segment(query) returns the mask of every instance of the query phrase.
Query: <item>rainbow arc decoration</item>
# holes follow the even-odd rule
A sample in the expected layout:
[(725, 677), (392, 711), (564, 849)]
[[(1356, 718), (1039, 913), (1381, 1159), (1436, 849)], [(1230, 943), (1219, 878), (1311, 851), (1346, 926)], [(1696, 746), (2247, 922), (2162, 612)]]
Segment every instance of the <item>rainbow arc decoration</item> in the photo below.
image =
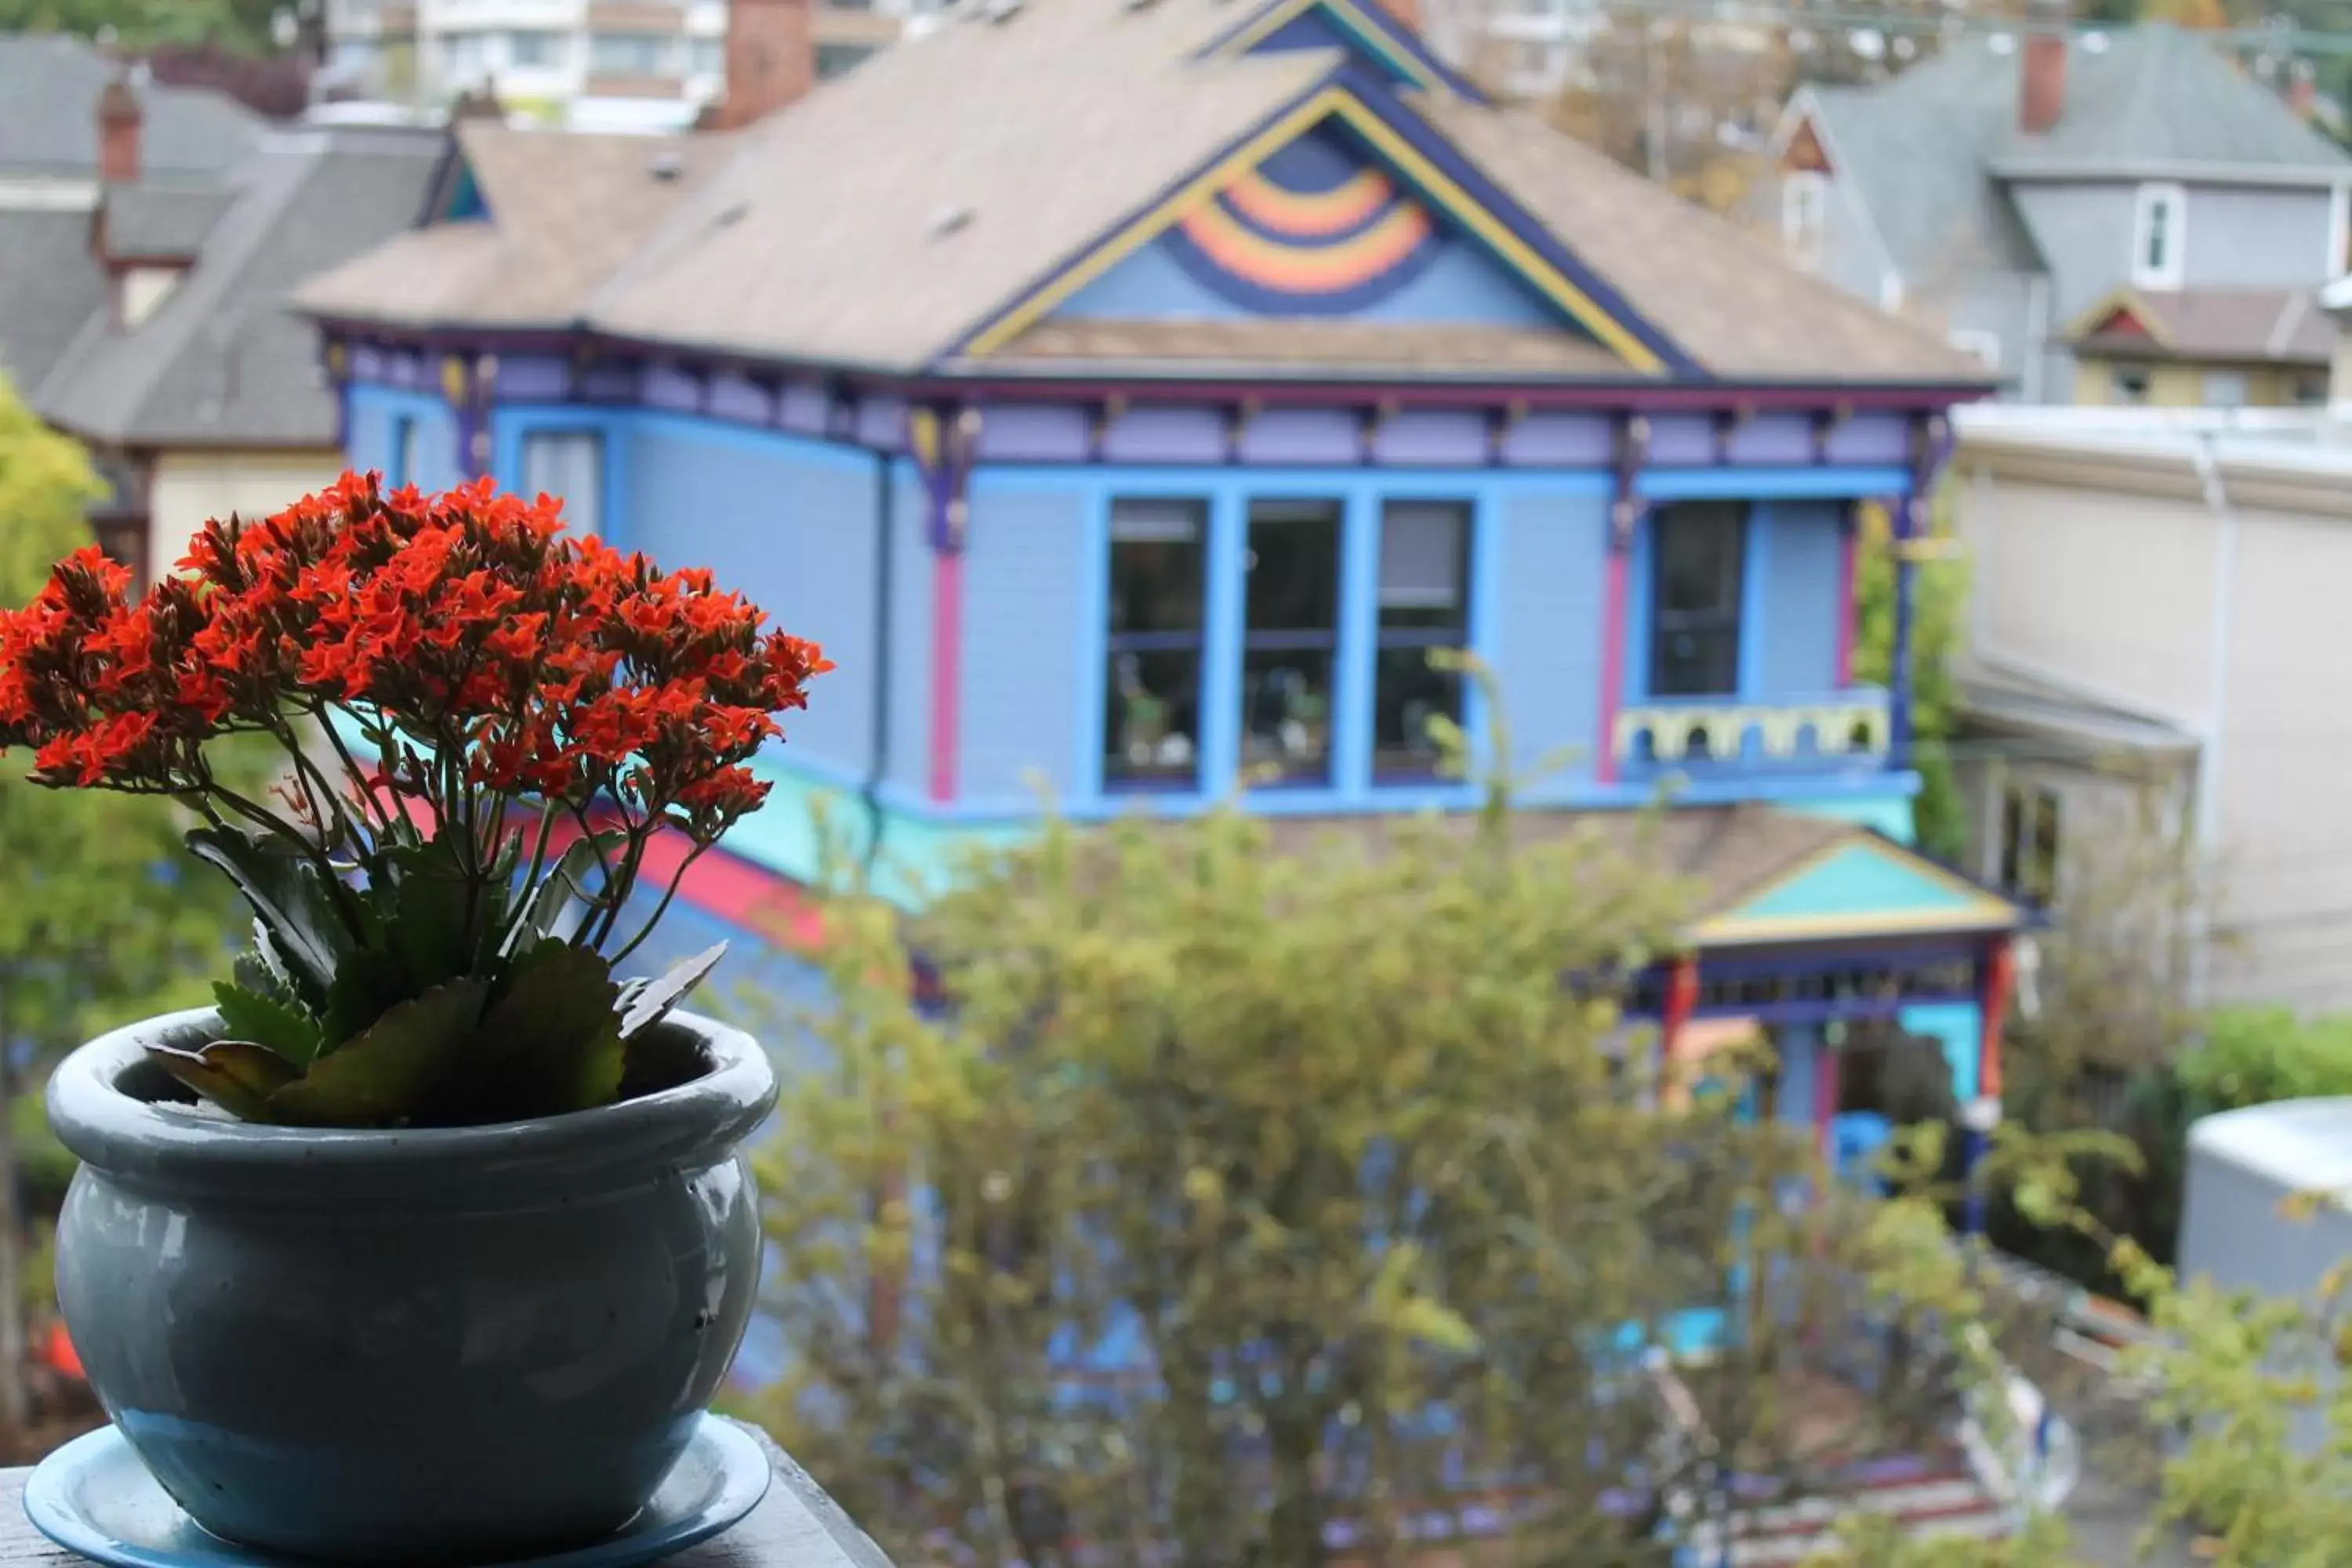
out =
[(1342, 313), (1362, 308), (1411, 280), (1440, 250), (1444, 237), (1428, 209), (1381, 169), (1359, 164), (1334, 174), (1328, 159), (1286, 160), (1276, 156), (1202, 199), (1179, 221), (1171, 236), (1177, 256), (1197, 278), (1230, 299), (1255, 309), (1289, 313)]

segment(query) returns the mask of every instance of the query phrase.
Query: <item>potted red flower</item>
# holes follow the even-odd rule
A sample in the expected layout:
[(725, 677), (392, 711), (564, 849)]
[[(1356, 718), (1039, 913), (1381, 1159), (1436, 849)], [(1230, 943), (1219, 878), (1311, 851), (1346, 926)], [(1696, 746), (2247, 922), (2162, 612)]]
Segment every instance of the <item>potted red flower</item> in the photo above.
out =
[[(690, 862), (766, 795), (750, 764), (827, 661), (698, 570), (667, 571), (562, 530), (556, 503), (499, 495), (487, 480), (432, 498), (353, 475), (272, 518), (208, 523), (174, 575), (133, 600), (124, 571), (90, 549), (62, 562), (33, 604), (0, 617), (0, 746), (32, 749), (37, 783), (169, 795), (193, 813), (192, 852), (233, 879), (256, 915), (250, 944), (206, 1011), (156, 1019), (84, 1046), (52, 1079), (50, 1115), (82, 1163), (58, 1227), (58, 1289), (73, 1343), (123, 1443), (194, 1521), (220, 1538), (285, 1553), (344, 1561), (485, 1563), (599, 1542), (633, 1520), (688, 1453), (748, 1319), (759, 1266), (755, 1198), (740, 1144), (768, 1110), (774, 1085), (762, 1051), (741, 1034), (672, 1009), (718, 959), (716, 949), (656, 979), (617, 977), (677, 889), (633, 897), (656, 839), (681, 837)], [(268, 793), (240, 789), (214, 768), (213, 742), (265, 735), (284, 749), (282, 782)], [(50, 1510), (106, 1505), (50, 1488)]]

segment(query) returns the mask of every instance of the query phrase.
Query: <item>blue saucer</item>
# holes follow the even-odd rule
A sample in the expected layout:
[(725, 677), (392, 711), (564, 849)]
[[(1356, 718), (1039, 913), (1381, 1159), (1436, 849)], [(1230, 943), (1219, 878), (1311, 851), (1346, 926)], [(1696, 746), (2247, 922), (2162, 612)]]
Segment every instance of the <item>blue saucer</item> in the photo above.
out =
[[(26, 1481), (22, 1500), (26, 1515), (41, 1532), (61, 1547), (114, 1568), (296, 1568), (296, 1561), (236, 1545), (206, 1532), (189, 1519), (152, 1478), (118, 1431), (110, 1426), (71, 1441), (43, 1459)], [(764, 1497), (772, 1476), (768, 1457), (756, 1439), (735, 1426), (706, 1414), (685, 1451), (637, 1518), (612, 1537), (573, 1551), (484, 1568), (628, 1568), (656, 1561), (717, 1534), (747, 1515)]]

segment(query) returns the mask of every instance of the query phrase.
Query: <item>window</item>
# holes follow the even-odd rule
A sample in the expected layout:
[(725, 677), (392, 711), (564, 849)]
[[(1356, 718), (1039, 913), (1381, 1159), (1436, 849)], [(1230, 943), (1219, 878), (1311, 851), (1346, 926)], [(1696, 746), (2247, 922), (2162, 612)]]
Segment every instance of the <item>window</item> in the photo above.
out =
[(2001, 887), (2044, 906), (2052, 901), (2057, 890), (2061, 825), (2060, 796), (2052, 789), (2011, 784), (2002, 788), (2000, 879)]
[(1381, 530), (1373, 718), (1373, 766), (1376, 776), (1428, 778), (1436, 774), (1442, 753), (1430, 731), (1433, 719), (1462, 721), (1463, 688), (1460, 675), (1431, 668), (1428, 657), (1433, 648), (1463, 648), (1468, 642), (1468, 589), (1471, 528), (1469, 507), (1460, 502), (1391, 501), (1384, 507)]
[(593, 35), (591, 44), (592, 68), (598, 74), (614, 76), (643, 76), (666, 74), (671, 68), (671, 37), (657, 34), (614, 33)]
[(1108, 670), (1106, 683), (1104, 781), (1107, 787), (1191, 787), (1197, 784), (1205, 571), (1206, 503), (1189, 500), (1124, 500), (1112, 502), (1109, 533)]
[(2215, 370), (2205, 373), (2202, 384), (2202, 402), (2205, 406), (2214, 408), (2234, 408), (2245, 406), (2249, 399), (2249, 377), (2245, 372), (2238, 370)]
[(393, 418), (389, 448), (391, 470), (386, 476), (388, 487), (394, 488), (419, 482), (421, 468), (421, 445), (418, 421), (413, 416), (402, 416)]
[(1746, 523), (1745, 509), (1737, 503), (1678, 503), (1654, 513), (1654, 606), (1649, 693), (1654, 697), (1729, 696), (1738, 689), (1740, 617)]
[(520, 490), (527, 495), (548, 494), (562, 500), (568, 528), (577, 533), (602, 534), (601, 500), (603, 472), (603, 440), (595, 431), (534, 431), (524, 436)]
[(1828, 190), (1827, 175), (1817, 170), (1792, 170), (1783, 175), (1781, 185), (1781, 222), (1784, 243), (1793, 255), (1810, 264), (1820, 259), (1825, 229)]
[(1336, 500), (1255, 500), (1248, 512), (1241, 760), (1245, 773), (1255, 781), (1327, 783), (1329, 778), (1332, 679), (1337, 639), (1342, 508)]
[(2110, 379), (2114, 403), (2127, 405), (2144, 404), (2147, 401), (2150, 390), (2150, 376), (2146, 369), (2135, 367), (2117, 367), (2111, 372)]
[(544, 30), (516, 30), (508, 35), (508, 58), (510, 68), (543, 68), (558, 67), (562, 63), (564, 36), (558, 32)]
[(698, 37), (689, 41), (692, 74), (712, 78), (724, 72), (724, 38), (712, 37)]
[(875, 51), (873, 46), (858, 44), (819, 43), (815, 51), (815, 75), (821, 80), (834, 79), (845, 73), (861, 63)]
[(2142, 288), (2179, 289), (2183, 280), (2186, 197), (2183, 187), (2170, 184), (2147, 184), (2137, 188), (2131, 272), (2132, 284)]
[(2294, 378), (2292, 395), (2294, 405), (2300, 406), (2324, 406), (2330, 402), (2330, 386), (2326, 373), (2301, 373)]
[(469, 83), (481, 78), (487, 71), (487, 36), (479, 33), (461, 32), (447, 34), (443, 40), (444, 61), (446, 77), (454, 83)]

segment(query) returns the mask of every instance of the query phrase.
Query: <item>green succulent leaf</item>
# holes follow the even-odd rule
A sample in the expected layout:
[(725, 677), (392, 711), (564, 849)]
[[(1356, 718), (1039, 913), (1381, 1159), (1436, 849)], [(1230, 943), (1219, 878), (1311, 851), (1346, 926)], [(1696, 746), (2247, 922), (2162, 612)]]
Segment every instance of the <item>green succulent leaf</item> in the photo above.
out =
[(664, 1017), (711, 972), (725, 955), (728, 944), (724, 941), (671, 967), (661, 975), (631, 990), (620, 1018), (619, 1032), (625, 1041), (632, 1038)]
[(469, 939), (467, 918), (474, 887), (446, 838), (437, 838), (421, 845), (398, 847), (382, 854), (376, 900), (384, 924), (386, 943), (406, 974), (407, 987), (414, 994), (477, 970), (475, 955), (485, 930), (494, 930), (498, 910), (487, 907), (475, 911), (475, 928)]
[(371, 947), (353, 951), (345, 956), (329, 986), (322, 1014), (322, 1057), (331, 1055), (353, 1041), (394, 1007), (420, 995), (425, 988), (410, 985), (406, 965), (387, 948)]
[(215, 983), (214, 992), (226, 1035), (232, 1039), (256, 1042), (299, 1068), (317, 1057), (323, 1039), (319, 1023), (311, 1014), (284, 999), (228, 983)]
[(623, 842), (626, 835), (608, 830), (574, 842), (559, 858), (530, 893), (525, 918), (511, 938), (513, 947), (525, 950), (541, 940), (555, 935), (563, 915), (575, 900), (590, 900), (596, 895), (587, 885), (590, 873), (598, 868), (600, 852), (609, 851)]
[(193, 1051), (152, 1045), (147, 1053), (157, 1064), (204, 1099), (248, 1121), (275, 1121), (269, 1096), (299, 1077), (299, 1068), (266, 1046), (247, 1041), (231, 1039), (213, 1042)]
[(480, 1020), (487, 984), (477, 978), (440, 986), (392, 1007), (348, 1043), (314, 1062), (304, 1076), (272, 1091), (268, 1105), (278, 1120), (320, 1127), (386, 1125), (407, 1121), (440, 1086), (453, 1061), (461, 1060)]
[(205, 827), (190, 831), (185, 839), (192, 855), (225, 871), (259, 919), (276, 956), (296, 990), (314, 1005), (324, 1005), (327, 992), (351, 943), (333, 906), (333, 892), (316, 867), (291, 846), (221, 828)]
[(474, 1123), (557, 1114), (608, 1103), (617, 1096), (625, 1056), (614, 1006), (619, 990), (604, 957), (557, 939), (546, 939), (519, 959), (504, 994), (488, 1009), (478, 1038), (467, 1054), (462, 1075), (453, 1078), (432, 1109), (434, 1120)]

